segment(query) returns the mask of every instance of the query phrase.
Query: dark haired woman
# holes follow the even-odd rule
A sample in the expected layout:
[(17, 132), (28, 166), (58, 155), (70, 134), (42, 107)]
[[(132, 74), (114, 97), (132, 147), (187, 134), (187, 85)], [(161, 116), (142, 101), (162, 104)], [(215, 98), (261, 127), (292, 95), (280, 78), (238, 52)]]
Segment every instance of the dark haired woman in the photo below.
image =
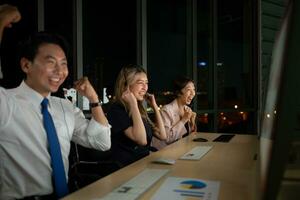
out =
[[(112, 160), (116, 162), (123, 167), (137, 160), (149, 155), (152, 136), (156, 137), (160, 140), (166, 139), (166, 134), (163, 122), (157, 105), (154, 96), (147, 94), (148, 86), (148, 80), (146, 72), (143, 68), (134, 65), (130, 65), (121, 69), (117, 78), (115, 88), (115, 101), (111, 106), (107, 114), (108, 119), (112, 127), (111, 131), (112, 147), (111, 146), (112, 156)], [(155, 114), (155, 124), (150, 120), (143, 105), (145, 98), (152, 108)]]
[(161, 141), (154, 138), (152, 142), (152, 146), (159, 150), (160, 149), (174, 142), (188, 134), (196, 131), (196, 122), (195, 124), (196, 113), (192, 111), (190, 107), (188, 107), (191, 103), (195, 95), (195, 88), (193, 80), (186, 77), (179, 77), (174, 82), (174, 93), (176, 97), (171, 103), (167, 104), (162, 107), (161, 112), (166, 132), (167, 138), (165, 141)]

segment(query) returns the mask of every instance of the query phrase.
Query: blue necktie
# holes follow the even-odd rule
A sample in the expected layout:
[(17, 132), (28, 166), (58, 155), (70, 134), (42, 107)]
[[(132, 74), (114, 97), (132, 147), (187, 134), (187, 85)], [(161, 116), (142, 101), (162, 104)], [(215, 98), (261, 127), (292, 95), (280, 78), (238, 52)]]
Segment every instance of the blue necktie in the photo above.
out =
[(55, 127), (51, 116), (49, 112), (48, 111), (48, 99), (46, 98), (45, 97), (41, 104), (42, 108), (42, 111), (44, 126), (47, 133), (48, 142), (49, 146), (49, 151), (51, 158), (51, 162), (53, 173), (54, 186), (55, 192), (58, 198), (64, 197), (64, 196), (68, 194), (68, 189), (65, 172), (62, 158), (60, 146), (57, 135)]

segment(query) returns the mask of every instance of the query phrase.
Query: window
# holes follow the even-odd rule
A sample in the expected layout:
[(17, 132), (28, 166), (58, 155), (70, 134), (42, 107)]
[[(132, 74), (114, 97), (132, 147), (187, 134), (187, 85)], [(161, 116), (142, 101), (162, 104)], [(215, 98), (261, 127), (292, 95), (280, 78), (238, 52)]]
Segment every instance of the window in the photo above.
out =
[(148, 31), (148, 58), (149, 87), (155, 92), (159, 104), (164, 104), (170, 101), (171, 82), (177, 75), (185, 75), (195, 79), (197, 92), (193, 106), (198, 114), (198, 131), (249, 133), (256, 132), (257, 90), (257, 50), (256, 39), (255, 2), (248, 0), (233, 2), (229, 0), (177, 1), (166, 0), (164, 1), (148, 1), (147, 5)]
[(136, 1), (132, 0), (128, 1), (118, 1), (117, 3), (114, 1), (82, 1), (83, 5), (83, 14), (82, 18), (83, 28), (83, 75), (87, 75), (96, 89), (99, 96), (101, 96), (103, 88), (107, 88), (109, 92), (113, 91), (116, 78), (118, 73), (123, 66), (131, 63), (135, 64), (137, 59), (136, 54)]

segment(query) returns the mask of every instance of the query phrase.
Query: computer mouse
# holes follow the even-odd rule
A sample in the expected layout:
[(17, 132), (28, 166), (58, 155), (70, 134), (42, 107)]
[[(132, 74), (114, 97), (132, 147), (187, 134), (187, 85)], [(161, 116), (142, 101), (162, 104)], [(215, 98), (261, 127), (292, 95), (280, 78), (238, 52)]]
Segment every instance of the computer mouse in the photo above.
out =
[(204, 138), (196, 138), (192, 140), (195, 142), (207, 142), (208, 140)]
[(157, 159), (152, 161), (153, 163), (160, 164), (164, 164), (171, 165), (175, 164), (175, 160), (174, 159), (166, 158), (157, 158)]

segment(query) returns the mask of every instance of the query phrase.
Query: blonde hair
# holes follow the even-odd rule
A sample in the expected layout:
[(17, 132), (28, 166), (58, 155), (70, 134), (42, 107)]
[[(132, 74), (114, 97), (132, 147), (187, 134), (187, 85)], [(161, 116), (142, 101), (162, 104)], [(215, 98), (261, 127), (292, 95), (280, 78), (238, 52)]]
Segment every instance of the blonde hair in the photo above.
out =
[[(115, 101), (119, 102), (123, 104), (126, 110), (128, 110), (128, 107), (124, 101), (123, 102), (122, 96), (123, 92), (127, 89), (127, 87), (133, 84), (134, 79), (137, 74), (143, 73), (147, 75), (146, 71), (141, 67), (136, 65), (130, 64), (131, 65), (127, 65), (122, 68), (118, 75), (115, 86)], [(138, 101), (138, 107), (142, 117), (148, 120), (149, 119), (146, 111), (143, 105), (143, 103), (142, 101)]]
[[(147, 74), (145, 70), (141, 67), (136, 65), (130, 64), (125, 66), (124, 66), (119, 73), (116, 81), (115, 88), (115, 101), (120, 103), (124, 105), (126, 111), (128, 111), (129, 110), (127, 105), (122, 98), (123, 93), (128, 87), (129, 86), (133, 84), (134, 79), (137, 74), (144, 73), (147, 77)], [(141, 117), (147, 121), (155, 132), (159, 132), (158, 128), (149, 117), (146, 110), (143, 105), (143, 101), (137, 101), (139, 112), (140, 110)], [(129, 113), (129, 116), (131, 116), (131, 113)]]

